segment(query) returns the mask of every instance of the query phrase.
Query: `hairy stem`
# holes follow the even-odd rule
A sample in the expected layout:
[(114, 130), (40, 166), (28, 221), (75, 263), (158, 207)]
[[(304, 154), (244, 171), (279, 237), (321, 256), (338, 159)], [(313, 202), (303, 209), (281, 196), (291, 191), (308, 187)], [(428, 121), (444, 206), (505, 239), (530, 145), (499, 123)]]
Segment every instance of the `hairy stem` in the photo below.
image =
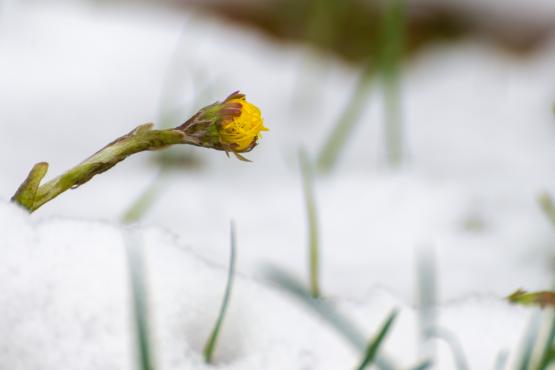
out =
[(32, 212), (67, 190), (76, 188), (87, 182), (95, 176), (108, 170), (131, 155), (144, 151), (158, 150), (176, 144), (185, 144), (198, 145), (194, 139), (186, 136), (182, 131), (176, 129), (158, 130), (153, 130), (153, 124), (149, 123), (138, 127), (129, 133), (117, 139), (100, 150), (81, 163), (55, 178), (42, 185), (39, 184), (46, 174), (48, 167), (47, 163), (41, 162), (34, 166), (27, 178), (19, 188), (12, 200)]

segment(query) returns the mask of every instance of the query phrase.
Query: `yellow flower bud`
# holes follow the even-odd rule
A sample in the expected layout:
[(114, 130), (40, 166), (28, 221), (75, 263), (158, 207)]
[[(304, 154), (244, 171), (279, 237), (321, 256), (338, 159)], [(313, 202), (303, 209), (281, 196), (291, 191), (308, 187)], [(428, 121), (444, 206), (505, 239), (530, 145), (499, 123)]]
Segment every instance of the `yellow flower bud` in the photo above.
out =
[(203, 108), (195, 115), (182, 125), (176, 128), (185, 134), (188, 138), (193, 140), (195, 145), (221, 150), (227, 153), (232, 152), (240, 159), (245, 160), (239, 153), (247, 152), (253, 149), (257, 144), (261, 131), (269, 131), (264, 125), (260, 110), (254, 105), (246, 100), (245, 95), (235, 92), (230, 95), (222, 102), (217, 102)]
[[(225, 146), (228, 146), (233, 152), (242, 152), (247, 151), (255, 145), (260, 137), (260, 132), (269, 130), (264, 126), (260, 110), (254, 105), (246, 100), (243, 95), (232, 94), (232, 98), (225, 101), (224, 104), (231, 106), (239, 106), (240, 114), (237, 116), (232, 115), (221, 122), (218, 128), (221, 143)], [(238, 97), (233, 96), (238, 95)]]

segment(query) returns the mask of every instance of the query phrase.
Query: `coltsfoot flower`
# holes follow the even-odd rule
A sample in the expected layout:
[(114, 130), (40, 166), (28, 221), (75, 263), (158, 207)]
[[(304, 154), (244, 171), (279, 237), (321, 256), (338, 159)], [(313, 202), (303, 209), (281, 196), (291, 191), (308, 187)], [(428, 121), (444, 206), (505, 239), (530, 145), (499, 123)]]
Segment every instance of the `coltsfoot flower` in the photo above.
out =
[(41, 183), (48, 171), (48, 164), (44, 162), (37, 163), (11, 199), (31, 213), (69, 189), (74, 189), (87, 182), (97, 175), (107, 171), (128, 157), (139, 152), (157, 150), (180, 144), (193, 145), (234, 153), (241, 160), (247, 160), (239, 154), (253, 149), (257, 144), (261, 132), (268, 129), (264, 127), (261, 114), (258, 108), (246, 100), (244, 95), (235, 91), (222, 102), (217, 102), (205, 107), (183, 124), (175, 128), (167, 129), (154, 129), (154, 124), (148, 123), (138, 126), (130, 132), (116, 139), (79, 164), (46, 183)]
[(241, 160), (247, 160), (238, 153), (248, 152), (256, 146), (261, 136), (261, 131), (269, 131), (264, 125), (260, 110), (254, 105), (246, 100), (245, 95), (235, 91), (222, 102), (218, 102), (202, 108), (198, 113), (182, 125), (176, 128), (184, 133), (188, 138), (193, 138), (197, 141), (197, 145), (233, 153)]
[(234, 114), (220, 124), (218, 130), (222, 144), (232, 147), (234, 151), (241, 152), (251, 149), (256, 143), (261, 131), (269, 131), (263, 124), (260, 110), (254, 105), (246, 100), (244, 95), (236, 93), (231, 95), (224, 103), (224, 104), (234, 110), (239, 109), (239, 115), (237, 116)]

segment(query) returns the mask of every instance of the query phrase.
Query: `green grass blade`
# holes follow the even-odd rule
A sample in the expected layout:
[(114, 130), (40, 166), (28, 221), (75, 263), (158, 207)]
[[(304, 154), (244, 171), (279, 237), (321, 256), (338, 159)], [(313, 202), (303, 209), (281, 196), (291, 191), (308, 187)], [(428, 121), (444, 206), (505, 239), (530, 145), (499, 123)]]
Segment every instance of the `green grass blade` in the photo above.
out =
[(204, 358), (206, 363), (211, 363), (213, 359), (213, 355), (225, 316), (229, 305), (235, 272), (236, 250), (236, 235), (234, 222), (231, 223), (230, 240), (231, 240), (230, 244), (231, 248), (227, 282), (222, 303), (218, 317), (214, 327), (210, 336), (208, 339), (203, 351)]
[(546, 370), (550, 368), (552, 369), (553, 368), (552, 366), (555, 362), (555, 348), (553, 347), (552, 346), (546, 354), (545, 359), (545, 363), (542, 363), (541, 366), (543, 367), (538, 367), (539, 370)]
[(544, 193), (539, 196), (538, 200), (542, 209), (547, 217), (548, 217), (551, 223), (555, 226), (555, 204), (553, 200), (549, 194), (545, 193)]
[(145, 275), (144, 261), (140, 244), (133, 242), (128, 242), (127, 247), (127, 256), (130, 276), (133, 314), (133, 322), (135, 330), (136, 351), (139, 370), (154, 370), (154, 353), (150, 339), (148, 315), (147, 290), (144, 277)]
[(368, 100), (371, 88), (371, 84), (374, 73), (374, 68), (369, 64), (362, 73), (352, 96), (333, 129), (330, 133), (318, 155), (316, 163), (319, 171), (323, 173), (329, 173), (335, 168), (340, 156), (359, 121)]
[(455, 335), (448, 330), (438, 327), (437, 320), (436, 304), (437, 300), (437, 284), (435, 256), (432, 249), (427, 250), (422, 250), (418, 256), (417, 271), (418, 271), (419, 305), (418, 315), (419, 319), (420, 342), (422, 347), (420, 351), (421, 356), (428, 359), (433, 363), (436, 358), (435, 348), (433, 339), (438, 338), (447, 343), (451, 350), (454, 359), (455, 365), (458, 370), (467, 370), (468, 366), (462, 346)]
[[(313, 299), (309, 291), (304, 288), (302, 284), (280, 269), (270, 265), (265, 272), (267, 278), (320, 316), (326, 322), (336, 330), (340, 334), (357, 350), (362, 352), (366, 350), (367, 343), (365, 338), (354, 324), (323, 299)], [(375, 360), (376, 366), (382, 370), (393, 370), (396, 368), (387, 356), (378, 354)]]
[(364, 357), (361, 363), (357, 369), (360, 370), (364, 370), (373, 363), (376, 356), (381, 346), (398, 314), (398, 310), (393, 310), (385, 321), (377, 335), (375, 337), (369, 344)]
[(306, 151), (301, 149), (299, 152), (299, 158), (303, 183), (303, 187), (307, 216), (309, 235), (309, 263), (310, 291), (313, 298), (318, 298), (321, 294), (319, 280), (319, 240), (318, 221), (315, 197), (314, 192), (314, 183), (313, 172)]
[(543, 344), (541, 355), (537, 369), (540, 370), (547, 370), (550, 365), (555, 361), (555, 313), (550, 311), (548, 320), (550, 321), (548, 325), (549, 327), (546, 338)]
[(496, 358), (494, 366), (494, 370), (504, 370), (507, 366), (508, 361), (509, 357), (509, 352), (504, 350), (499, 353)]
[(436, 327), (433, 331), (433, 337), (441, 339), (450, 347), (452, 353), (455, 364), (455, 367), (459, 370), (467, 370), (469, 369), (465, 355), (461, 344), (455, 335), (451, 332), (447, 330), (442, 328)]
[(530, 370), (532, 361), (533, 354), (537, 341), (541, 324), (541, 318), (539, 314), (535, 314), (531, 319), (522, 344), (521, 355), (520, 360), (518, 363), (517, 370)]
[(152, 181), (149, 185), (135, 200), (127, 210), (122, 217), (122, 222), (128, 224), (136, 222), (143, 218), (144, 216), (156, 201), (160, 193), (163, 188), (164, 182), (169, 171), (163, 165), (159, 173)]
[(409, 368), (409, 370), (426, 370), (433, 366), (433, 362), (429, 360), (426, 360), (422, 362), (413, 367)]
[(421, 358), (426, 358), (433, 362), (435, 361), (435, 348), (433, 339), (433, 331), (436, 326), (437, 319), (436, 304), (436, 274), (435, 257), (432, 250), (425, 249), (421, 251), (417, 257), (418, 304), (418, 310), (419, 344), (419, 354)]
[(403, 140), (401, 106), (401, 77), (402, 57), (404, 45), (404, 31), (406, 4), (406, 0), (385, 0), (384, 12), (382, 18), (381, 35), (381, 39), (379, 51), (381, 55), (381, 71), (383, 76), (384, 84), (385, 141), (386, 145), (386, 152), (388, 164), (392, 166), (397, 166), (402, 163), (403, 155)]

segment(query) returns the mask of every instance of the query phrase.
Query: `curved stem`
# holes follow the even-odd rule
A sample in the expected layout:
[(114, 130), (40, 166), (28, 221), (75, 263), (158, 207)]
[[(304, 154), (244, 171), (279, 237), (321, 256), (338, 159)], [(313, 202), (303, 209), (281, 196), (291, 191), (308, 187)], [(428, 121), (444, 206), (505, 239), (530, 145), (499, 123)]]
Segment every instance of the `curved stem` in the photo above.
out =
[(39, 186), (41, 180), (46, 174), (48, 164), (43, 162), (34, 166), (24, 183), (20, 187), (11, 201), (18, 203), (31, 212), (36, 210), (65, 191), (78, 187), (87, 182), (95, 176), (108, 170), (131, 155), (139, 152), (156, 150), (177, 144), (187, 144), (198, 145), (195, 140), (187, 136), (181, 131), (176, 129), (158, 130), (153, 130), (153, 123), (148, 123), (138, 127), (129, 133), (115, 140), (84, 161), (57, 177)]

